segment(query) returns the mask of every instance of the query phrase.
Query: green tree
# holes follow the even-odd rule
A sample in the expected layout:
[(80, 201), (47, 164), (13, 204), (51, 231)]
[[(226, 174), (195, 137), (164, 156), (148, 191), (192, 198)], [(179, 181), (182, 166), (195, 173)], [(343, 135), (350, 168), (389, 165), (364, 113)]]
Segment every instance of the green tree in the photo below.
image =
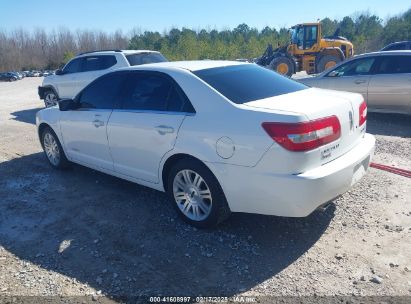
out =
[(340, 35), (347, 38), (347, 39), (351, 40), (354, 38), (355, 32), (355, 26), (354, 22), (351, 17), (347, 16), (343, 18), (339, 25), (340, 33)]
[(322, 34), (324, 36), (332, 36), (335, 32), (338, 27), (338, 21), (335, 20), (333, 21), (329, 18), (328, 17), (321, 20)]
[[(267, 26), (260, 31), (243, 23), (233, 29), (211, 30), (201, 29), (197, 31), (185, 28), (180, 29), (174, 28), (167, 32), (161, 33), (148, 31), (134, 35), (129, 42), (129, 49), (151, 49), (161, 51), (169, 60), (196, 59), (230, 59), (258, 57), (263, 53), (268, 44), (272, 44), (274, 48), (288, 44), (290, 40), (290, 34), (288, 29), (284, 28), (277, 29)], [(346, 16), (340, 21), (327, 18), (322, 19), (323, 36), (333, 35), (335, 31), (339, 28), (339, 35), (346, 37), (353, 42), (356, 53), (378, 50), (385, 44), (400, 40), (411, 39), (411, 8), (405, 13), (386, 20), (385, 26), (382, 19), (375, 15), (368, 13), (358, 13), (352, 16)]]
[(65, 64), (70, 60), (75, 57), (75, 55), (73, 51), (67, 51), (65, 52), (64, 53), (62, 63), (63, 64)]

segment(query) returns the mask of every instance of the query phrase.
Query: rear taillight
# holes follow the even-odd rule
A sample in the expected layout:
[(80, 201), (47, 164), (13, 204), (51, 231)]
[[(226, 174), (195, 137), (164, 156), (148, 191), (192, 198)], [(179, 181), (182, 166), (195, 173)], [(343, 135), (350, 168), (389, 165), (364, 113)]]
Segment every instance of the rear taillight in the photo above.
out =
[(306, 151), (311, 150), (336, 140), (341, 136), (341, 128), (339, 120), (336, 116), (331, 116), (325, 118), (299, 123), (288, 123), (266, 122), (262, 124), (262, 126), (269, 136), (286, 149), (292, 151)]
[(365, 101), (364, 101), (360, 104), (359, 109), (359, 126), (361, 126), (366, 122), (367, 118), (367, 105)]

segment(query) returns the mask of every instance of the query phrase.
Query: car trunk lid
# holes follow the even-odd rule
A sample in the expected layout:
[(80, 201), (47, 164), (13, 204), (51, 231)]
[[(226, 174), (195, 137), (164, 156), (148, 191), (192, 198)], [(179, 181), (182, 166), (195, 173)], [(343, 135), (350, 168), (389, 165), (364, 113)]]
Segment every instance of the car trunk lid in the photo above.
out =
[[(244, 104), (245, 106), (256, 109), (260, 109), (268, 112), (273, 111), (287, 111), (300, 113), (306, 116), (308, 121), (316, 120), (332, 116), (336, 116), (340, 122), (341, 130), (341, 136), (336, 140), (319, 147), (313, 150), (301, 152), (292, 152), (295, 153), (304, 153), (311, 161), (307, 163), (311, 167), (320, 164), (324, 164), (337, 158), (345, 153), (358, 143), (361, 137), (365, 132), (365, 123), (360, 126), (359, 123), (360, 106), (363, 101), (362, 95), (357, 94), (318, 89), (309, 89), (250, 102)], [(303, 164), (304, 169), (307, 169)]]

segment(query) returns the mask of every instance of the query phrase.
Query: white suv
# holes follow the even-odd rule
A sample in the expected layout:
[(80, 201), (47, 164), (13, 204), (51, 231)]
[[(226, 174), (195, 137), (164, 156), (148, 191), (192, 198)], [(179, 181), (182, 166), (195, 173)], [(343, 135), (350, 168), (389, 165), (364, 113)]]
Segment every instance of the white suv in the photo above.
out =
[(44, 99), (46, 108), (56, 105), (59, 99), (68, 98), (73, 98), (85, 87), (95, 79), (108, 72), (119, 68), (150, 63), (163, 62), (168, 61), (160, 52), (145, 50), (107, 50), (103, 51), (95, 51), (80, 54), (68, 62), (63, 69), (57, 70), (55, 74), (44, 78), (42, 86), (38, 87), (38, 92), (40, 99)]

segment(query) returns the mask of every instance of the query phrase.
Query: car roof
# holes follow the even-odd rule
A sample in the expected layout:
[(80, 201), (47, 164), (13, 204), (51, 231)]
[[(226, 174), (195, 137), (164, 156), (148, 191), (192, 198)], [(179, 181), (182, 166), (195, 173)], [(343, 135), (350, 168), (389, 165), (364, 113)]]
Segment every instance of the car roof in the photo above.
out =
[(154, 53), (159, 54), (161, 53), (157, 51), (147, 50), (101, 50), (99, 51), (93, 51), (80, 53), (77, 57), (92, 55), (111, 55), (117, 53), (122, 53), (126, 55), (137, 54)]
[(411, 43), (411, 41), (406, 40), (404, 41), (400, 41), (391, 43), (386, 46), (384, 47), (386, 47), (399, 44), (404, 44)]
[(134, 66), (126, 68), (124, 69), (145, 69), (166, 68), (164, 69), (170, 68), (174, 68), (183, 69), (191, 71), (195, 71), (207, 69), (220, 67), (240, 65), (248, 64), (250, 63), (246, 63), (237, 61), (213, 60), (195, 60), (191, 61), (178, 61), (168, 62), (150, 63), (142, 65)]
[(411, 41), (400, 41), (398, 42), (394, 42), (387, 45), (380, 50), (381, 51), (385, 51), (390, 48), (395, 46), (402, 45), (406, 47), (410, 45), (411, 45)]
[(411, 55), (411, 50), (393, 50), (389, 51), (379, 51), (367, 53), (362, 54), (352, 57), (352, 59), (356, 58), (372, 56), (377, 56), (396, 55)]

